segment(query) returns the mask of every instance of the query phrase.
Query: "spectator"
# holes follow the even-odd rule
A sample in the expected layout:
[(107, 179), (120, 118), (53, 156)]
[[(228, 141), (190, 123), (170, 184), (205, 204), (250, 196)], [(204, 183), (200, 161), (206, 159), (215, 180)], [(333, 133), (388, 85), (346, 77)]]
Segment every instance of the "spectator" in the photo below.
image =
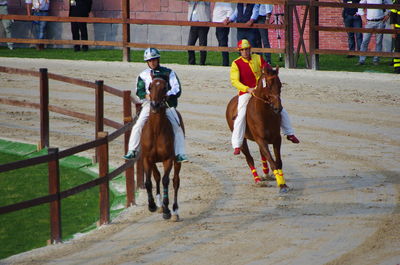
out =
[[(211, 22), (211, 16), (210, 3), (203, 1), (190, 1), (188, 7), (188, 21), (197, 22)], [(188, 44), (190, 46), (194, 46), (198, 38), (199, 41), (199, 46), (207, 46), (207, 38), (209, 27), (195, 26), (191, 26), (189, 31)], [(196, 65), (195, 52), (192, 50), (188, 50), (188, 63), (192, 65)], [(200, 65), (205, 65), (207, 55), (207, 51), (200, 51)]]
[[(367, 11), (366, 18), (367, 22), (365, 28), (370, 29), (384, 29), (386, 20), (389, 18), (388, 12), (381, 9), (376, 9), (368, 8)], [(363, 33), (363, 39), (360, 51), (367, 51), (368, 47), (371, 37), (371, 33)], [(376, 44), (375, 51), (378, 52), (382, 52), (382, 45), (383, 33), (376, 33), (375, 36), (376, 40)], [(391, 4), (390, 0), (361, 0), (359, 4)], [(366, 56), (360, 56), (357, 65), (365, 65)], [(374, 55), (373, 60), (373, 64), (378, 66), (379, 62), (379, 57)], [(361, 16), (365, 15), (364, 14), (364, 8), (359, 8), (357, 13)]]
[[(218, 2), (216, 2), (214, 6), (213, 12), (213, 16), (212, 21), (217, 23), (224, 22), (226, 18), (228, 18), (232, 15), (233, 11), (232, 3)], [(230, 28), (228, 27), (216, 27), (216, 37), (218, 41), (218, 46), (221, 47), (228, 47), (228, 35), (229, 37)], [(225, 66), (229, 66), (229, 53), (227, 52), (222, 52), (222, 65)]]
[[(257, 19), (259, 14), (259, 4), (252, 4), (238, 3), (236, 8), (234, 12), (231, 17), (227, 18), (223, 23), (228, 24), (231, 22), (244, 23), (248, 26), (252, 26)], [(237, 28), (237, 42), (243, 39), (247, 39), (253, 47), (258, 47), (259, 33), (257, 29), (251, 28)]]
[[(357, 8), (344, 8), (342, 12), (342, 15), (345, 27), (356, 28), (362, 28), (362, 20), (360, 16), (357, 12)], [(354, 50), (360, 51), (363, 38), (363, 37), (361, 32), (348, 32), (348, 43), (349, 51), (356, 51)], [(352, 3), (357, 4), (361, 1), (359, 0), (343, 0), (343, 4), (344, 3)], [(347, 59), (348, 58), (356, 57), (354, 55), (347, 55)], [(341, 2), (342, 0), (338, 0), (338, 2)]]
[[(395, 29), (400, 30), (400, 9), (397, 9), (393, 8), (389, 11), (391, 11), (390, 16), (390, 24), (392, 25), (392, 29)], [(400, 52), (400, 35), (398, 32), (397, 34), (393, 34), (394, 42), (394, 51), (396, 52)], [(393, 59), (394, 72), (397, 74), (400, 74), (400, 57), (398, 57)], [(400, 0), (393, 0), (393, 4), (400, 4)]]
[[(2, 19), (2, 22), (6, 36), (6, 38), (10, 38), (12, 37), (11, 32), (11, 26), (13, 22), (13, 20), (6, 19)], [(8, 15), (8, 1), (6, 0), (0, 0), (0, 14), (3, 15)], [(10, 50), (13, 50), (13, 43), (8, 42), (7, 45)]]
[[(271, 4), (261, 4), (259, 10), (259, 14), (257, 22), (259, 24), (270, 24), (270, 19), (273, 9), (273, 5)], [(268, 33), (268, 29), (263, 29), (259, 28), (259, 30), (261, 41), (260, 45), (257, 46), (265, 48), (270, 48), (271, 46), (270, 45)], [(271, 64), (271, 53), (265, 53), (264, 56), (266, 61), (270, 64)]]
[[(91, 10), (92, 4), (92, 0), (69, 0), (69, 16), (72, 17), (89, 17), (89, 14)], [(85, 22), (71, 22), (71, 28), (72, 36), (73, 40), (88, 40), (87, 23)], [(76, 52), (81, 50), (81, 49), (80, 45), (74, 45), (74, 51)], [(84, 51), (88, 51), (88, 45), (82, 45), (82, 50)]]
[[(39, 16), (49, 16), (50, 0), (24, 0), (27, 5), (27, 13), (28, 15)], [(47, 38), (47, 28), (46, 30), (47, 25), (47, 21), (34, 21), (33, 24), (35, 25), (36, 39), (43, 39)], [(37, 44), (36, 47), (37, 50), (43, 50), (44, 48), (44, 44)]]

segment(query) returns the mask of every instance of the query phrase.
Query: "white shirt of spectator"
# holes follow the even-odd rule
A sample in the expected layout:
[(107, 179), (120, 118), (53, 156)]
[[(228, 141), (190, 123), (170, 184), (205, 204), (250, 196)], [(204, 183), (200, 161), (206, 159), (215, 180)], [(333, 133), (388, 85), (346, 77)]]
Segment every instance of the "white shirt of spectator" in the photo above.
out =
[[(367, 20), (372, 20), (381, 19), (386, 15), (384, 14), (388, 14), (389, 10), (385, 10), (387, 11), (385, 12), (381, 9), (374, 9), (368, 8), (367, 11)], [(360, 3), (361, 4), (392, 4), (391, 0), (361, 0)], [(361, 16), (364, 15), (364, 10), (363, 8), (359, 8), (357, 14)]]
[(266, 16), (267, 14), (271, 14), (273, 10), (273, 5), (271, 4), (261, 4), (259, 10), (259, 15), (262, 16)]
[(234, 12), (234, 8), (232, 4), (233, 3), (217, 2), (214, 5), (212, 22), (223, 22), (227, 17), (229, 18), (232, 14)]
[(28, 4), (32, 4), (32, 9), (39, 10), (49, 10), (49, 4), (50, 0), (25, 0), (25, 3)]

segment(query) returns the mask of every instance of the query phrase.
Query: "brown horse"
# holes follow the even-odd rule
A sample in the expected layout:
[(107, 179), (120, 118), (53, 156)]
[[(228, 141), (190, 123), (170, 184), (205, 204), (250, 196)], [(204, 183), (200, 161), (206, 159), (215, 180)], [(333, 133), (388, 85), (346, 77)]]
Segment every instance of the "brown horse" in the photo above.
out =
[[(174, 221), (179, 221), (178, 208), (178, 191), (180, 184), (179, 172), (182, 164), (176, 162), (174, 148), (174, 134), (172, 126), (166, 114), (166, 110), (167, 106), (166, 101), (167, 84), (164, 79), (155, 77), (152, 81), (149, 87), (150, 95), (150, 106), (151, 110), (147, 121), (143, 129), (141, 137), (141, 158), (143, 162), (144, 172), (146, 177), (145, 184), (148, 196), (148, 209), (152, 212), (156, 211), (161, 205), (160, 186), (161, 176), (156, 164), (158, 162), (163, 162), (164, 174), (162, 178), (163, 190), (162, 210), (164, 219), (171, 219), (171, 213), (169, 206), (168, 188), (170, 180), (169, 175), (174, 165), (174, 171), (173, 184), (174, 190), (173, 217)], [(152, 172), (156, 183), (156, 190), (157, 206), (155, 202), (152, 191), (152, 182), (151, 180)]]
[[(262, 74), (258, 81), (257, 86), (247, 106), (246, 119), (246, 128), (245, 137), (241, 149), (257, 183), (260, 179), (255, 168), (253, 159), (248, 148), (247, 139), (254, 141), (258, 144), (262, 160), (264, 174), (268, 176), (269, 170), (267, 162), (268, 162), (274, 174), (281, 193), (286, 193), (288, 189), (283, 176), (281, 155), (280, 151), (281, 143), (280, 127), (281, 123), (281, 113), (282, 108), (280, 94), (282, 85), (278, 76), (279, 70), (279, 66), (274, 69), (264, 69)], [(230, 130), (233, 130), (234, 119), (237, 115), (238, 96), (234, 96), (229, 102), (226, 111), (226, 117)], [(275, 157), (274, 160), (267, 145), (272, 143)]]

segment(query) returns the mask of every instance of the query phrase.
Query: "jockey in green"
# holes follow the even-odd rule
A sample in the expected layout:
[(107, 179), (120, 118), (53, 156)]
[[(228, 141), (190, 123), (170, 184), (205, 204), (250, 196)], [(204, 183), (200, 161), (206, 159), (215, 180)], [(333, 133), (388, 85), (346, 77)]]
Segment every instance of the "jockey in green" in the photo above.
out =
[(175, 109), (178, 103), (178, 99), (181, 94), (181, 86), (179, 80), (174, 71), (166, 67), (160, 66), (160, 54), (158, 50), (154, 48), (147, 48), (144, 53), (144, 61), (147, 61), (148, 68), (141, 72), (137, 79), (136, 94), (141, 100), (142, 104), (142, 108), (135, 124), (132, 129), (129, 142), (128, 153), (123, 157), (126, 159), (137, 159), (139, 155), (139, 150), (141, 134), (143, 128), (150, 114), (150, 109), (149, 86), (154, 77), (160, 77), (167, 81), (168, 86), (167, 97), (168, 95), (166, 114), (173, 128), (174, 134), (174, 146), (177, 162), (187, 162), (188, 160), (185, 153), (184, 135), (176, 109)]

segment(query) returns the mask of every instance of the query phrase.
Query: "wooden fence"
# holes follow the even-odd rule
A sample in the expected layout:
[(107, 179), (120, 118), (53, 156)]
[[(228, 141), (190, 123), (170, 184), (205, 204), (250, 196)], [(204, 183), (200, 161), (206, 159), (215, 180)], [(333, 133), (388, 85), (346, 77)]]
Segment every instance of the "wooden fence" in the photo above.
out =
[[(388, 52), (368, 52), (319, 49), (319, 31), (342, 32), (368, 32), (373, 33), (400, 34), (400, 30), (388, 29), (360, 29), (341, 27), (328, 27), (319, 25), (319, 19), (320, 9), (329, 8), (371, 8), (372, 5), (375, 8), (390, 9), (394, 7), (400, 10), (400, 5), (351, 4), (332, 2), (321, 2), (317, 0), (302, 1), (292, 0), (226, 0), (225, 2), (259, 3), (280, 5), (284, 6), (285, 15), (283, 24), (254, 24), (251, 28), (256, 28), (277, 29), (285, 31), (285, 39), (284, 48), (254, 48), (254, 52), (285, 53), (285, 67), (290, 68), (295, 68), (299, 59), (299, 54), (304, 54), (306, 66), (311, 69), (319, 70), (319, 54), (326, 54), (359, 55), (390, 57), (400, 57), (400, 53)], [(249, 27), (242, 23), (233, 23), (226, 25), (220, 23), (154, 20), (148, 19), (130, 19), (130, 0), (121, 0), (121, 18), (88, 18), (43, 16), (39, 17), (15, 15), (0, 15), (0, 19), (8, 19), (32, 21), (39, 20), (57, 22), (80, 22), (122, 24), (122, 41), (101, 41), (65, 40), (5, 38), (0, 38), (0, 42), (7, 42), (37, 44), (47, 44), (70, 45), (78, 44), (82, 45), (122, 47), (123, 61), (130, 61), (130, 48), (146, 48), (151, 45), (147, 43), (137, 43), (131, 42), (130, 27), (132, 25), (192, 26), (227, 27), (238, 27), (245, 28)], [(166, 44), (151, 44), (152, 47), (167, 50), (188, 50), (225, 51), (232, 52), (236, 51), (235, 47), (195, 46), (176, 45)], [(305, 44), (304, 39), (305, 28), (308, 22), (309, 43), (308, 48)], [(297, 41), (297, 45), (295, 45), (294, 32), (296, 29), (299, 34)], [(304, 13), (301, 19), (298, 9), (304, 9)], [(211, 0), (208, 2), (219, 2), (216, 0)]]
[[(135, 193), (136, 187), (134, 177), (134, 161), (127, 161), (116, 169), (109, 172), (108, 144), (124, 134), (125, 152), (127, 151), (132, 121), (132, 99), (130, 90), (123, 91), (104, 85), (103, 81), (90, 82), (55, 74), (48, 73), (43, 67), (39, 72), (0, 66), (0, 72), (14, 74), (34, 76), (40, 78), (40, 104), (26, 101), (12, 100), (0, 97), (0, 103), (22, 107), (40, 109), (40, 135), (39, 150), (48, 146), (48, 154), (42, 156), (0, 165), (0, 173), (44, 163), (48, 163), (49, 195), (10, 205), (0, 207), (0, 214), (8, 213), (50, 202), (50, 219), (51, 228), (50, 243), (61, 242), (61, 215), (60, 208), (62, 199), (96, 186), (100, 186), (100, 225), (108, 223), (110, 219), (109, 188), (109, 181), (125, 171), (126, 183), (126, 208), (135, 203)], [(56, 148), (51, 148), (49, 140), (49, 111), (51, 111), (84, 120), (95, 122), (95, 130), (96, 140), (91, 141), (65, 150), (60, 151)], [(95, 116), (69, 110), (55, 106), (49, 105), (49, 79), (95, 89), (96, 112)], [(67, 190), (60, 191), (59, 160), (66, 157), (94, 148), (96, 152), (96, 157), (99, 167), (99, 173), (98, 178)], [(124, 124), (104, 118), (104, 91), (123, 99)], [(103, 131), (105, 125), (118, 129), (110, 134)], [(143, 173), (137, 177), (138, 186), (143, 186)]]

